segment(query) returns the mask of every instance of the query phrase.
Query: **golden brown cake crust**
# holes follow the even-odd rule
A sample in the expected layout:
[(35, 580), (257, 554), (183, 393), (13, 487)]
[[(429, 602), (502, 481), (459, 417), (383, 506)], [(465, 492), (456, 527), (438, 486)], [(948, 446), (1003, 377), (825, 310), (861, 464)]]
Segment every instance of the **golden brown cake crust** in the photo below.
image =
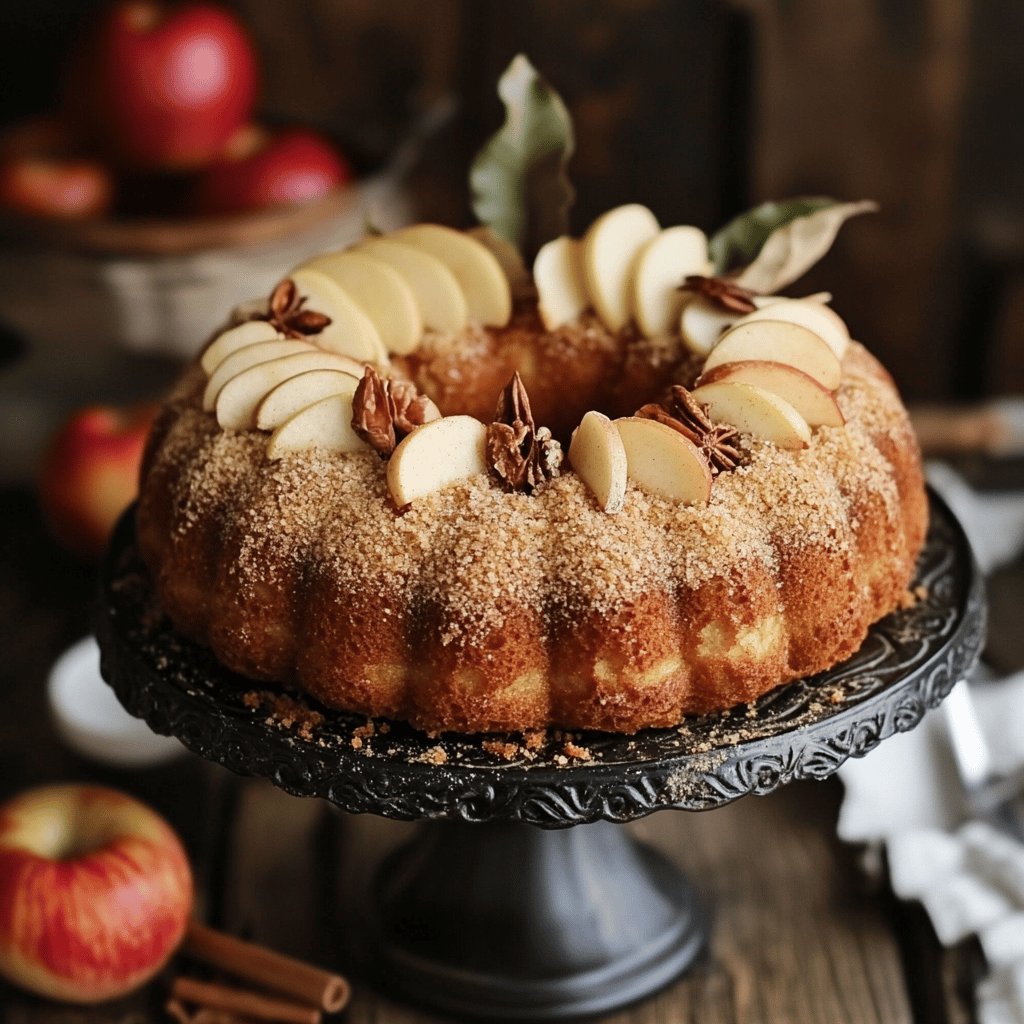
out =
[[(792, 453), (746, 437), (750, 463), (718, 477), (707, 507), (686, 507), (630, 487), (622, 512), (602, 513), (579, 478), (567, 472), (531, 496), (504, 493), (483, 475), (441, 491), (397, 515), (385, 482), (385, 464), (372, 452), (338, 456), (309, 451), (270, 462), (262, 433), (222, 431), (201, 406), (202, 373), (193, 367), (167, 404), (150, 441), (138, 511), (138, 540), (160, 603), (180, 632), (211, 647), (221, 662), (250, 678), (288, 682), (331, 707), (406, 719), (429, 731), (521, 730), (549, 725), (630, 732), (754, 699), (782, 682), (832, 666), (857, 650), (871, 623), (901, 603), (924, 535), (928, 516), (918, 448), (892, 381), (872, 356), (851, 343), (837, 399), (848, 425), (817, 430), (808, 449)], [(637, 407), (679, 367), (680, 354), (617, 347), (593, 322), (586, 325), (597, 385), (618, 366), (620, 396), (584, 394), (580, 401)], [(468, 378), (474, 353), (411, 359), (404, 368), (431, 391), (443, 410), (488, 418), (508, 365)], [(477, 338), (485, 353), (521, 351), (535, 327), (521, 310), (509, 328)], [(558, 395), (548, 393), (522, 363), (540, 423), (559, 417)], [(563, 432), (580, 419), (576, 408), (555, 424)], [(548, 345), (570, 347), (574, 339), (557, 338)]]

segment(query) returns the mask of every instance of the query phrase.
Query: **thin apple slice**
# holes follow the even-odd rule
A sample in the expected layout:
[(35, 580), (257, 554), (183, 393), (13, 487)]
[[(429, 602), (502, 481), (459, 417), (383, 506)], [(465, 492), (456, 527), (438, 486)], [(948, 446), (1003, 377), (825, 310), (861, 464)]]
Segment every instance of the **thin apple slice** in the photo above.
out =
[(278, 339), (280, 335), (276, 328), (266, 321), (252, 320), (240, 324), (223, 332), (214, 339), (204, 351), (200, 359), (201, 366), (208, 376), (212, 374), (218, 365), (229, 355), (240, 349), (250, 345)]
[(397, 445), (388, 462), (387, 483), (395, 503), (402, 506), (441, 490), (454, 483), (487, 471), (486, 452), (486, 425), (465, 414), (438, 419), (418, 427)]
[(712, 475), (707, 461), (696, 446), (679, 432), (658, 421), (639, 417), (624, 417), (614, 421), (626, 453), (628, 478), (646, 492), (687, 504), (706, 504), (711, 494)]
[(320, 271), (305, 267), (301, 267), (288, 274), (301, 295), (307, 298), (304, 307), (322, 313), (331, 318), (331, 324), (310, 339), (320, 348), (346, 356), (357, 361), (385, 366), (389, 363), (387, 351), (373, 322), (347, 293), (331, 278)]
[(693, 295), (687, 298), (685, 294), (679, 322), (679, 332), (684, 342), (691, 351), (700, 356), (707, 356), (718, 342), (724, 332), (739, 319), (739, 314), (728, 311), (700, 295)]
[(359, 243), (357, 250), (386, 263), (401, 275), (413, 293), (424, 324), (427, 328), (446, 334), (456, 334), (466, 326), (469, 314), (466, 299), (454, 275), (443, 262), (424, 250), (384, 237), (373, 237)]
[(797, 324), (815, 333), (825, 341), (840, 360), (844, 357), (850, 338), (845, 322), (828, 306), (812, 297), (801, 299), (783, 299), (766, 304), (739, 319), (736, 324), (760, 321), (766, 319), (784, 321)]
[(631, 315), (630, 288), (636, 258), (643, 246), (659, 232), (659, 225), (652, 211), (639, 204), (628, 204), (609, 211), (596, 219), (586, 232), (582, 242), (584, 279), (590, 301), (609, 330), (618, 330), (625, 326)]
[(765, 319), (735, 325), (726, 332), (707, 358), (704, 368), (705, 372), (725, 363), (752, 360), (764, 360), (783, 363), (793, 366), (808, 374), (830, 391), (834, 391), (840, 384), (842, 373), (840, 361), (829, 346), (816, 334), (806, 328), (791, 322)]
[(274, 430), (302, 409), (324, 398), (339, 394), (353, 395), (360, 379), (349, 372), (332, 368), (306, 370), (284, 380), (266, 394), (256, 409), (255, 426), (262, 430)]
[(842, 427), (846, 421), (833, 395), (809, 375), (794, 367), (785, 364), (768, 361), (753, 360), (719, 365), (702, 375), (696, 384), (701, 385), (730, 381), (755, 385), (775, 394), (790, 404), (812, 428), (823, 426)]
[(547, 330), (552, 331), (568, 321), (577, 319), (589, 304), (582, 267), (582, 243), (568, 236), (562, 236), (545, 244), (538, 252), (533, 267), (533, 277), (538, 293), (539, 314)]
[(456, 278), (467, 302), (470, 319), (483, 325), (501, 326), (506, 325), (511, 315), (511, 292), (508, 280), (497, 259), (483, 244), (462, 232), (436, 224), (417, 224), (392, 233), (388, 238), (427, 252), (442, 261)]
[(571, 437), (568, 458), (573, 470), (593, 493), (600, 507), (608, 513), (616, 513), (623, 508), (627, 482), (627, 458), (622, 439), (615, 425), (609, 418), (597, 411), (588, 411)]
[(321, 255), (302, 265), (324, 273), (343, 289), (357, 306), (368, 316), (375, 326), (386, 349), (392, 354), (407, 354), (418, 347), (423, 333), (423, 321), (412, 290), (398, 272), (390, 266), (364, 253), (348, 250)]
[(464, 234), (478, 241), (494, 255), (507, 279), (513, 292), (530, 283), (530, 274), (517, 247), (498, 236), (489, 226), (481, 225), (468, 229)]
[(637, 256), (631, 283), (632, 289), (631, 300), (633, 316), (642, 333), (648, 338), (668, 334), (676, 328), (687, 295), (679, 290), (687, 276), (706, 273), (708, 259), (708, 238), (699, 228), (688, 226), (675, 226), (663, 230), (644, 245)]
[(287, 453), (318, 449), (340, 453), (369, 450), (369, 446), (352, 429), (353, 409), (352, 394), (337, 394), (324, 397), (299, 411), (274, 430), (268, 442), (267, 457), (272, 460), (277, 460)]
[(256, 411), (266, 396), (280, 384), (292, 377), (313, 370), (341, 369), (345, 365), (335, 354), (314, 349), (256, 364), (233, 377), (223, 386), (216, 399), (216, 413), (219, 425), (224, 429), (244, 430), (256, 427)]
[(811, 432), (807, 423), (790, 403), (768, 390), (751, 384), (727, 381), (698, 386), (690, 393), (693, 399), (707, 408), (708, 415), (714, 421), (728, 424), (743, 432), (762, 439), (783, 449), (803, 449), (810, 443)]
[(217, 399), (222, 388), (235, 376), (255, 365), (285, 356), (306, 352), (316, 351), (314, 346), (304, 341), (288, 339), (277, 339), (245, 346), (223, 359), (208, 380), (203, 397), (203, 409), (210, 412), (215, 408)]

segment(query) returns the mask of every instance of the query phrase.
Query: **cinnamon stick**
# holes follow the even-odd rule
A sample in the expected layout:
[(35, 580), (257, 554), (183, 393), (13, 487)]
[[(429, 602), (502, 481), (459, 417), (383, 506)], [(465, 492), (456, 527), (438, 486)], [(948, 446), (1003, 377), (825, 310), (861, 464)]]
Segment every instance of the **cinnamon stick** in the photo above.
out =
[(258, 992), (233, 988), (215, 983), (204, 982), (179, 976), (171, 984), (171, 1002), (196, 1004), (206, 1009), (225, 1011), (252, 1019), (279, 1022), (283, 1024), (321, 1024), (322, 1017), (321, 1011), (315, 1007), (288, 1002), (266, 996)]
[(337, 1013), (347, 1005), (350, 995), (350, 986), (344, 978), (301, 961), (270, 950), (263, 946), (244, 941), (196, 922), (191, 922), (180, 950), (184, 955), (276, 992), (294, 997), (301, 1002), (321, 1008), (330, 1013)]

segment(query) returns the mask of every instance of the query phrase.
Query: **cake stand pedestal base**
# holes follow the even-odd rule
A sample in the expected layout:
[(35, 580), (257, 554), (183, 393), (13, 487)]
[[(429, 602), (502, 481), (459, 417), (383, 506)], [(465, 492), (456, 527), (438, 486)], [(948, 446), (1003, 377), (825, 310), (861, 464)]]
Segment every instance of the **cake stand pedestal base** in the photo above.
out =
[(706, 923), (691, 887), (678, 870), (656, 852), (633, 839), (621, 826), (603, 822), (562, 830), (545, 830), (514, 822), (467, 823), (437, 821), (420, 825), (412, 839), (389, 855), (378, 870), (366, 912), (366, 932), (382, 980), (412, 1000), (456, 1014), (494, 1020), (557, 1020), (608, 1011), (648, 996), (681, 974), (699, 953), (706, 940)]

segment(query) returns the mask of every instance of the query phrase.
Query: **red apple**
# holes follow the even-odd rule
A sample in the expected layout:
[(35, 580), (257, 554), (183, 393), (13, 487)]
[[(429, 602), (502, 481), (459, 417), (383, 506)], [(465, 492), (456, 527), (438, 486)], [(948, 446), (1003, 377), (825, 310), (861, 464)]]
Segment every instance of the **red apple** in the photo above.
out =
[(236, 129), (250, 119), (257, 92), (257, 58), (249, 38), (234, 16), (215, 4), (196, 2), (169, 9), (151, 0), (121, 0), (86, 38), (71, 64), (66, 103), (70, 115), (81, 121), (87, 135), (126, 166), (145, 169), (185, 169), (200, 166), (216, 156)]
[(351, 180), (352, 170), (329, 140), (311, 130), (291, 129), (274, 134), (251, 124), (235, 134), (221, 158), (202, 171), (196, 182), (194, 208), (200, 214), (227, 214), (285, 204), (297, 204), (319, 199)]
[(173, 830), (155, 811), (123, 793), (95, 786), (57, 785), (26, 791), (0, 807), (0, 972), (11, 981), (42, 996), (80, 1003), (94, 1003), (120, 996), (143, 984), (163, 966), (182, 939), (192, 909), (193, 885), (187, 855)]
[(153, 407), (126, 409), (95, 406), (83, 409), (72, 415), (57, 433), (44, 459), (39, 480), (40, 501), (47, 524), (58, 541), (82, 558), (94, 561), (103, 552), (117, 518), (136, 496), (143, 449), (154, 414)]
[(0, 205), (19, 214), (73, 220), (105, 215), (112, 207), (113, 183), (107, 169), (100, 162), (84, 159), (64, 159), (45, 157), (17, 157), (0, 162)]

